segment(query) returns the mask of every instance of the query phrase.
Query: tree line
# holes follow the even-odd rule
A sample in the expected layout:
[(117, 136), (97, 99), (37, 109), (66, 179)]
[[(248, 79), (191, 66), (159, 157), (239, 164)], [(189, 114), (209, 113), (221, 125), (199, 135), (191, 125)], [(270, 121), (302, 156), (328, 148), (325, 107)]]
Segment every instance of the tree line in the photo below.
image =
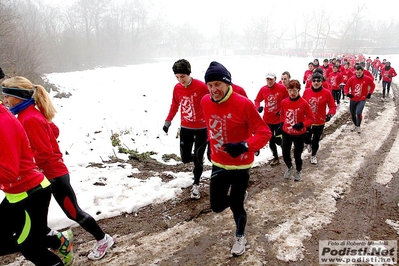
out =
[(243, 22), (243, 30), (239, 31), (233, 28), (224, 20), (220, 20), (215, 23), (216, 31), (211, 35), (204, 33), (195, 22), (172, 23), (165, 15), (161, 8), (154, 8), (159, 1), (151, 0), (125, 0), (124, 2), (115, 0), (79, 0), (61, 5), (49, 5), (40, 0), (0, 0), (0, 66), (8, 75), (23, 75), (37, 83), (43, 73), (66, 71), (74, 71), (99, 67), (133, 64), (148, 61), (157, 56), (192, 56), (197, 55), (199, 50), (209, 50), (211, 54), (214, 48), (232, 48), (253, 51), (260, 54), (264, 54), (277, 45), (281, 39), (305, 33), (318, 37), (324, 36), (337, 36), (341, 39), (342, 53), (359, 45), (362, 40), (369, 40), (382, 47), (397, 46), (399, 35), (391, 33), (399, 31), (399, 21), (374, 21), (368, 16), (364, 15), (364, 5), (360, 7), (344, 20), (338, 21), (334, 18), (334, 14), (324, 10), (301, 14), (301, 24), (285, 25), (281, 21), (279, 26), (268, 16), (255, 17)]

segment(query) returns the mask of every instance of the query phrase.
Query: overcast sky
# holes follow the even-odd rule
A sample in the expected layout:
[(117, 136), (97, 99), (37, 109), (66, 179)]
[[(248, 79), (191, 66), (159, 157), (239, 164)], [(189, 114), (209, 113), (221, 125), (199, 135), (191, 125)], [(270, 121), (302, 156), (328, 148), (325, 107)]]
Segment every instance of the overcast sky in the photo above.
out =
[[(356, 12), (358, 8), (365, 4), (365, 8), (362, 14), (369, 17), (373, 20), (389, 20), (393, 19), (398, 20), (394, 0), (386, 0), (382, 2), (373, 0), (353, 1), (344, 0), (324, 1), (305, 0), (301, 1), (295, 0), (287, 0), (283, 1), (275, 0), (204, 0), (198, 1), (176, 0), (149, 0), (144, 2), (149, 5), (154, 11), (161, 11), (167, 18), (176, 23), (183, 23), (188, 22), (193, 25), (198, 26), (203, 25), (202, 29), (207, 29), (212, 30), (212, 25), (216, 25), (222, 20), (226, 20), (231, 28), (241, 29), (243, 24), (247, 24), (251, 19), (263, 16), (269, 18), (273, 23), (274, 28), (285, 23), (289, 27), (302, 23), (304, 15), (313, 16), (313, 11), (320, 12), (324, 9), (326, 15), (330, 15), (338, 20), (346, 18)], [(51, 5), (66, 5), (79, 0), (43, 0)], [(122, 3), (129, 2), (136, 0), (109, 0)]]
[(291, 27), (303, 21), (303, 16), (307, 14), (312, 17), (314, 11), (319, 12), (324, 9), (326, 15), (330, 14), (332, 18), (340, 19), (344, 19), (356, 12), (358, 8), (365, 4), (364, 15), (376, 20), (382, 20), (397, 19), (397, 11), (393, 9), (394, 4), (394, 0), (381, 2), (368, 0), (358, 1), (337, 0), (333, 1), (313, 1), (307, 0), (303, 1), (291, 0), (280, 1), (248, 0), (204, 0), (200, 1), (170, 0), (166, 2), (159, 0), (158, 2), (165, 6), (164, 10), (167, 12), (170, 18), (177, 21), (190, 21), (195, 25), (204, 25), (204, 27), (208, 27), (223, 19), (227, 20), (232, 27), (237, 28), (254, 18), (258, 18), (262, 16), (270, 18), (276, 28), (282, 24), (286, 24)]

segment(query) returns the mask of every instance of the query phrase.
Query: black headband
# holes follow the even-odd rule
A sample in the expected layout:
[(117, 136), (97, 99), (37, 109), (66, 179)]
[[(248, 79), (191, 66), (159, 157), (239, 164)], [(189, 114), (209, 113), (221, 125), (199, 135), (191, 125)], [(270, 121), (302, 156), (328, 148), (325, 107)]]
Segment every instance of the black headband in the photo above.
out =
[(34, 93), (34, 90), (29, 90), (17, 88), (9, 88), (2, 86), (2, 93), (6, 95), (12, 96), (21, 99), (26, 100), (31, 99)]

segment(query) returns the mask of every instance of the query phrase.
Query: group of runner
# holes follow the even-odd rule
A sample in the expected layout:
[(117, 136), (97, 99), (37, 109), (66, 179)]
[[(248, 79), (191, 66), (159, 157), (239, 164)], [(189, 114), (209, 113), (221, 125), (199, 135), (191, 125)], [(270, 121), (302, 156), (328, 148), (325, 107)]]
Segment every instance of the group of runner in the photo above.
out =
[[(173, 119), (180, 107), (180, 151), (183, 164), (193, 162), (194, 181), (191, 190), (191, 198), (200, 199), (200, 180), (203, 169), (203, 158), (206, 148), (208, 158), (212, 164), (212, 170), (210, 186), (210, 199), (211, 207), (214, 212), (220, 212), (229, 207), (232, 211), (236, 225), (235, 241), (230, 253), (237, 256), (244, 253), (246, 241), (244, 231), (247, 219), (244, 204), (249, 177), (249, 171), (253, 163), (255, 155), (268, 143), (273, 156), (270, 166), (277, 166), (280, 162), (276, 145), (281, 145), (283, 160), (287, 167), (284, 177), (288, 181), (294, 174), (294, 181), (302, 180), (302, 153), (305, 147), (311, 154), (310, 164), (318, 164), (316, 154), (319, 148), (319, 142), (325, 125), (335, 114), (341, 99), (350, 98), (349, 107), (353, 123), (352, 131), (361, 134), (362, 113), (366, 102), (374, 92), (376, 78), (365, 68), (366, 60), (363, 55), (346, 55), (339, 58), (324, 59), (321, 65), (317, 59), (309, 63), (302, 80), (291, 79), (290, 72), (284, 71), (281, 75), (281, 80), (277, 82), (276, 74), (272, 71), (266, 73), (266, 85), (261, 87), (253, 103), (248, 99), (244, 89), (232, 82), (230, 72), (220, 63), (213, 61), (205, 73), (204, 82), (191, 77), (191, 64), (183, 58), (174, 63), (172, 69), (178, 83), (174, 86), (171, 106), (162, 129), (167, 134)], [(389, 62), (383, 62), (385, 67), (378, 70), (389, 94), (390, 83), (396, 74)], [(291, 157), (292, 146), (294, 146), (295, 170)], [(261, 112), (263, 119), (259, 120)]]

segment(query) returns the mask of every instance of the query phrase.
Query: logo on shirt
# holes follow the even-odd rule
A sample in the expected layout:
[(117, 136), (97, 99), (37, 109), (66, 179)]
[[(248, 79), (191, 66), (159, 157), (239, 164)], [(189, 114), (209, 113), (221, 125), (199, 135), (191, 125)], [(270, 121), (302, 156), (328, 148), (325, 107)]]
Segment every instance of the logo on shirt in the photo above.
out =
[(269, 94), (267, 98), (266, 105), (265, 103), (268, 112), (273, 112), (277, 110), (277, 98), (275, 94)]
[(222, 117), (221, 117), (217, 115), (212, 115), (209, 121), (208, 133), (211, 139), (217, 140), (215, 141), (217, 142), (213, 144), (213, 148), (214, 147), (216, 151), (223, 151), (223, 149), (222, 145), (226, 143), (226, 141), (227, 137), (225, 136), (226, 132), (227, 124), (227, 120), (232, 118), (230, 117), (232, 117), (230, 113), (226, 115)]
[(182, 119), (183, 119), (190, 122), (194, 122), (195, 120), (194, 103), (193, 96), (187, 97), (189, 96), (183, 96), (181, 102), (181, 109)]
[(291, 126), (296, 124), (297, 119), (297, 115), (298, 109), (288, 109), (286, 112), (286, 118), (285, 120), (286, 124), (291, 125), (288, 128), (292, 127)]
[(311, 97), (308, 102), (310, 106), (313, 113), (317, 113), (318, 105), (319, 102), (321, 97)]
[(354, 87), (354, 96), (361, 96), (362, 93), (363, 83), (359, 83), (361, 84), (356, 84)]

